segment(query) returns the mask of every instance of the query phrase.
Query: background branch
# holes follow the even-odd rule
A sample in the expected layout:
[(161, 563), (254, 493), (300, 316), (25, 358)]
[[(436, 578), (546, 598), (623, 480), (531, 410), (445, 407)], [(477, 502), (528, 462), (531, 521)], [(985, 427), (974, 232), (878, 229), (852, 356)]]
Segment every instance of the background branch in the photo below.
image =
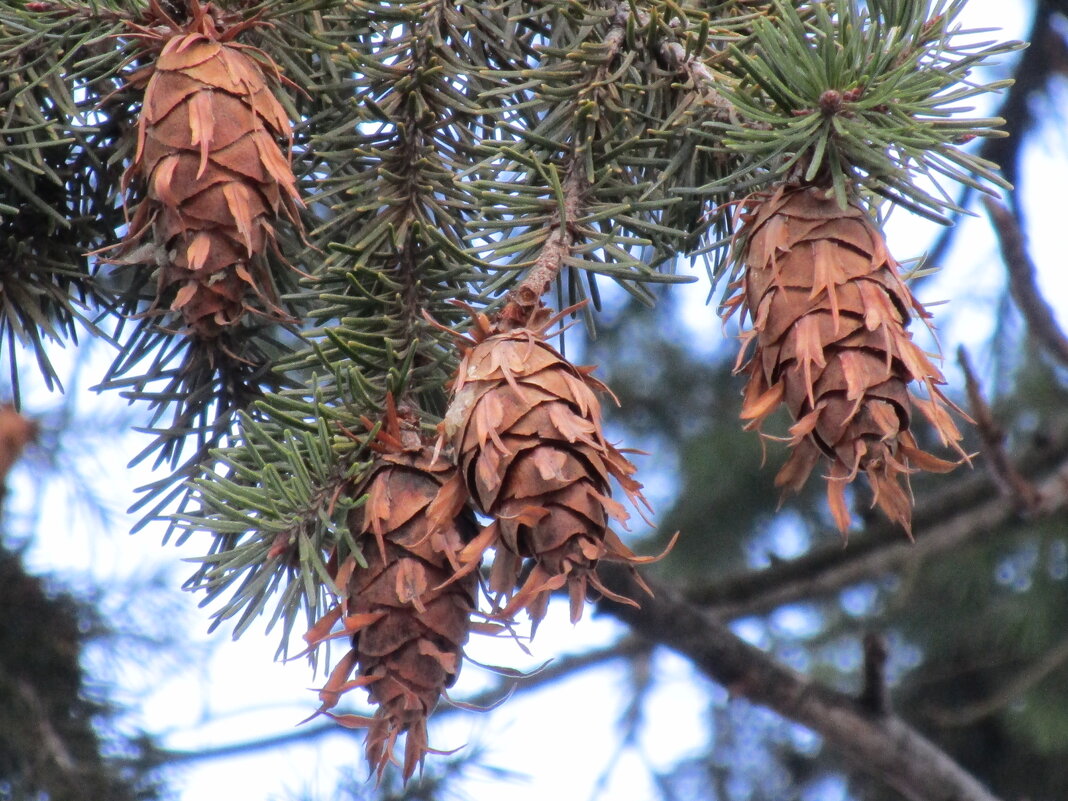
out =
[[(799, 558), (776, 564), (760, 572), (747, 572), (689, 592), (688, 599), (724, 619), (764, 613), (794, 601), (824, 597), (843, 588), (951, 550), (993, 534), (1002, 534), (1018, 517), (1016, 510), (999, 496), (989, 475), (970, 475), (917, 505), (916, 542), (909, 542), (887, 524), (875, 524), (863, 533), (851, 537), (847, 549), (837, 543), (819, 548)], [(1038, 481), (1035, 517), (1045, 517), (1063, 509), (1068, 499), (1068, 443), (1060, 442), (1056, 447), (1020, 460), (1022, 474)]]
[(1041, 293), (1036, 280), (1036, 269), (1027, 251), (1025, 240), (1016, 218), (1005, 206), (987, 198), (984, 203), (999, 240), (1002, 256), (1008, 271), (1010, 289), (1012, 296), (1025, 319), (1032, 335), (1060, 364), (1068, 366), (1068, 339), (1061, 330), (1052, 309)]
[(1009, 704), (1046, 678), (1051, 673), (1068, 663), (1068, 638), (1065, 638), (1020, 672), (995, 693), (982, 701), (959, 708), (932, 708), (927, 710), (928, 716), (940, 726), (966, 726), (993, 714)]
[[(732, 695), (744, 697), (806, 726), (823, 736), (827, 743), (868, 772), (913, 801), (997, 801), (995, 797), (944, 752), (895, 714), (872, 715), (855, 698), (829, 689), (775, 662), (771, 657), (740, 639), (709, 613), (688, 602), (666, 587), (654, 586), (655, 598), (644, 597), (640, 609), (601, 600), (600, 608), (651, 641), (669, 647), (691, 660), (700, 671), (727, 689)], [(601, 578), (610, 590), (628, 597), (643, 597), (631, 573), (620, 566), (601, 564)]]
[(1005, 450), (1005, 432), (995, 419), (993, 413), (983, 396), (982, 390), (965, 347), (961, 345), (958, 349), (958, 360), (965, 377), (970, 411), (983, 444), (982, 456), (992, 478), (1001, 494), (1019, 511), (1027, 511), (1036, 506), (1039, 499), (1038, 492), (1019, 472)]
[[(434, 713), (434, 720), (440, 720), (459, 711), (470, 711), (474, 708), (491, 708), (513, 695), (525, 693), (618, 659), (629, 659), (649, 652), (651, 646), (647, 640), (637, 637), (629, 637), (606, 647), (564, 656), (551, 662), (541, 669), (528, 675), (504, 677), (493, 686), (452, 703), (442, 702)], [(331, 720), (312, 725), (299, 727), (273, 735), (197, 749), (159, 749), (153, 755), (159, 764), (173, 764), (205, 761), (262, 752), (281, 746), (315, 741), (331, 735), (358, 736)]]

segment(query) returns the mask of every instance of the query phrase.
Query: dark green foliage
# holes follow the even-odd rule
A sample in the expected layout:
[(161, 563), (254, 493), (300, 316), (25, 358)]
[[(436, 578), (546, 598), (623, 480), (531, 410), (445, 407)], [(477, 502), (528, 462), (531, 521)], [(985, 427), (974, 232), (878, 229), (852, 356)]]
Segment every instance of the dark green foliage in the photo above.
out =
[(116, 74), (124, 55), (111, 38), (118, 28), (115, 20), (43, 16), (5, 3), (0, 9), (0, 141), (4, 169), (0, 170), (0, 348), (8, 361), (15, 399), (19, 399), (18, 353), (28, 349), (49, 387), (59, 380), (47, 354), (48, 344), (73, 339), (108, 301), (110, 288), (92, 278), (87, 252), (107, 244), (124, 221), (116, 199), (120, 166), (111, 162), (124, 124), (122, 115), (106, 116), (95, 113), (102, 98), (118, 86)]
[(0, 609), (6, 610), (0, 625), (0, 796), (20, 801), (45, 797), (53, 801), (149, 801), (162, 795), (151, 774), (153, 748), (149, 742), (101, 734), (116, 711), (90, 689), (79, 659), (88, 640), (90, 610), (68, 594), (48, 592), (43, 581), (26, 573), (18, 555), (0, 547)]

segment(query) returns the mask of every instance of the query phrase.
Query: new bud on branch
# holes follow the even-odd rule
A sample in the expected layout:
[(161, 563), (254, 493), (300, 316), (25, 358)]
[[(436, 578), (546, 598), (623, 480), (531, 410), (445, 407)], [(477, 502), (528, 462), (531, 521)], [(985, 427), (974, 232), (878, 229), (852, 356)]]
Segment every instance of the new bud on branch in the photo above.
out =
[[(954, 448), (962, 460), (968, 458), (959, 445), (961, 435), (947, 410), (958, 408), (943, 395), (944, 376), (906, 330), (910, 319), (930, 316), (905, 285), (880, 231), (859, 205), (840, 206), (831, 192), (817, 186), (778, 186), (774, 191), (745, 200), (735, 256), (745, 267), (724, 307), (726, 316), (737, 312), (752, 325), (744, 335), (736, 369), (749, 375), (741, 416), (757, 429), (784, 402), (794, 422), (789, 430), (791, 455), (776, 477), (776, 485), (797, 492), (818, 463), (827, 464), (827, 495), (835, 523), (844, 534), (851, 522), (844, 489), (860, 473), (867, 474), (875, 505), (911, 534), (911, 499), (908, 489), (908, 474), (917, 469), (945, 472), (956, 465), (922, 451), (910, 429), (913, 407), (919, 408), (945, 445)], [(922, 386), (926, 397), (915, 395), (908, 386), (915, 382)]]

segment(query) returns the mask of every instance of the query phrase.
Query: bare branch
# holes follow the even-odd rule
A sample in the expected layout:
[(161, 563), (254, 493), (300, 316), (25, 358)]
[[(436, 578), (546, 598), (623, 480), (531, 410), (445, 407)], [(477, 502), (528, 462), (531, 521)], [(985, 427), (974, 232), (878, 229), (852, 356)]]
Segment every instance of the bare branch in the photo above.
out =
[(946, 708), (940, 707), (927, 710), (927, 715), (936, 723), (943, 726), (965, 726), (970, 725), (1000, 710), (1043, 680), (1051, 673), (1068, 663), (1068, 637), (1056, 645), (1010, 680), (997, 692), (988, 698), (962, 708)]
[[(626, 659), (648, 652), (650, 647), (646, 640), (635, 637), (630, 637), (606, 647), (561, 657), (535, 673), (523, 678), (510, 677), (502, 680), (496, 685), (454, 704), (442, 703), (435, 712), (433, 720), (440, 720), (452, 713), (478, 707), (490, 708), (512, 695), (533, 690), (555, 681), (616, 659)], [(269, 736), (211, 747), (187, 750), (159, 750), (154, 755), (159, 764), (197, 762), (261, 752), (295, 743), (312, 742), (336, 734), (352, 737), (351, 731), (330, 721), (314, 725), (301, 727)]]
[[(917, 504), (916, 541), (912, 543), (902, 538), (888, 525), (876, 524), (863, 534), (851, 537), (847, 548), (834, 544), (756, 573), (750, 572), (720, 581), (688, 594), (689, 599), (725, 619), (764, 613), (783, 605), (803, 599), (821, 598), (849, 586), (922, 561), (999, 532), (1018, 519), (1017, 511), (997, 494), (990, 478), (984, 475), (972, 475), (954, 483), (938, 494)], [(1060, 442), (1043, 458), (1020, 460), (1023, 473), (1041, 481), (1037, 486), (1038, 498), (1031, 518), (1048, 516), (1068, 504), (1068, 443)]]
[(958, 351), (958, 360), (965, 376), (970, 409), (977, 430), (983, 442), (983, 455), (991, 476), (1002, 496), (1015, 506), (1018, 511), (1028, 511), (1036, 506), (1039, 499), (1037, 490), (1021, 475), (1004, 449), (1005, 433), (994, 417), (982, 394), (982, 390), (964, 346), (959, 346)]
[[(831, 746), (911, 801), (996, 801), (996, 797), (938, 747), (894, 714), (874, 715), (864, 709), (857, 699), (827, 688), (775, 662), (771, 657), (740, 639), (715, 617), (686, 601), (667, 588), (657, 586), (654, 598), (644, 598), (640, 609), (603, 601), (601, 608), (653, 642), (667, 646), (691, 660), (699, 670), (728, 689), (732, 695), (746, 697), (818, 732)], [(601, 565), (601, 577), (608, 589), (627, 597), (639, 597), (639, 587), (629, 571), (616, 565)]]
[[(986, 138), (978, 152), (980, 157), (999, 165), (1005, 178), (1017, 190), (1008, 196), (1009, 202), (1020, 212), (1015, 200), (1020, 194), (1023, 183), (1020, 168), (1020, 151), (1035, 124), (1035, 109), (1040, 107), (1031, 100), (1037, 94), (1047, 89), (1053, 77), (1061, 71), (1056, 65), (1066, 63), (1066, 46), (1063, 38), (1056, 29), (1054, 18), (1068, 10), (1062, 0), (1053, 3), (1035, 3), (1032, 26), (1023, 39), (1031, 44), (1021, 55), (1013, 73), (1014, 81), (1002, 96), (1003, 100), (995, 114), (1005, 121), (1001, 129), (1006, 136)], [(927, 263), (938, 266), (942, 264), (963, 226), (957, 224), (961, 216), (959, 212), (952, 215), (954, 224), (944, 228), (927, 254)], [(974, 192), (972, 188), (964, 185), (956, 201), (961, 208), (967, 206)]]
[(1068, 366), (1068, 339), (1058, 325), (1052, 309), (1041, 293), (1036, 282), (1036, 270), (1027, 250), (1025, 241), (1016, 219), (1006, 207), (987, 197), (984, 203), (999, 239), (1003, 259), (1008, 271), (1010, 292), (1027, 323), (1031, 334), (1060, 364)]

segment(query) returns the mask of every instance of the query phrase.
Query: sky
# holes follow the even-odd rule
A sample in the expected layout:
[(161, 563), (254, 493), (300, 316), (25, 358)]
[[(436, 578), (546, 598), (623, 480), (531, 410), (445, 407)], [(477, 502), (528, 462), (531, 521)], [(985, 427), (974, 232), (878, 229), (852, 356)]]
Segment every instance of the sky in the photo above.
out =
[[(120, 678), (132, 721), (160, 735), (164, 747), (195, 750), (288, 731), (316, 708), (315, 682), (305, 662), (275, 663), (276, 636), (254, 626), (235, 643), (224, 628), (208, 635), (209, 610), (197, 608), (199, 599), (177, 589), (193, 568), (182, 560), (198, 556), (205, 546), (194, 539), (181, 548), (161, 545), (162, 530), (149, 528), (133, 536), (125, 534), (135, 519), (123, 513), (149, 475), (124, 465), (147, 441), (133, 431), (117, 438), (102, 425), (77, 433), (52, 457), (75, 469), (95, 493), (108, 500), (113, 519), (103, 520), (82, 506), (77, 489), (61, 477), (42, 483), (33, 478), (49, 457), (31, 452), (10, 476), (9, 512), (14, 526), (34, 524), (35, 538), (27, 556), (29, 570), (53, 573), (76, 585), (118, 585), (131, 578), (158, 577), (164, 613), (142, 622), (157, 631), (177, 631), (189, 660), (145, 649), (118, 658), (103, 651), (90, 655), (90, 665)], [(504, 795), (512, 801), (609, 798), (624, 801), (653, 797), (650, 769), (662, 769), (707, 741), (713, 723), (705, 714), (710, 700), (724, 700), (724, 690), (697, 676), (683, 659), (658, 651), (652, 670), (658, 680), (643, 708), (640, 748), (619, 749), (626, 672), (614, 664), (592, 669), (545, 692), (519, 693), (491, 713), (455, 712), (431, 729), (431, 745), (448, 750), (470, 742), (484, 748), (484, 762), (527, 775), (510, 780), (474, 774), (462, 785), (473, 799)], [(240, 796), (250, 800), (287, 799), (307, 792), (330, 799), (338, 767), (349, 765), (363, 777), (362, 737), (339, 730), (338, 734), (310, 744), (184, 765), (168, 775), (181, 801)], [(923, 288), (925, 302), (952, 295), (953, 318), (938, 332), (945, 352), (952, 354), (957, 343), (983, 340), (993, 325), (988, 302), (1003, 286), (1003, 271), (986, 220), (966, 220), (955, 250), (942, 273)], [(1024, 162), (1026, 212), (1031, 222), (1032, 251), (1039, 268), (1039, 284), (1050, 297), (1063, 296), (1063, 204), (1055, 201), (1068, 183), (1068, 166), (1058, 154), (1065, 151), (1063, 120), (1053, 120), (1034, 134)], [(552, 658), (612, 643), (623, 631), (617, 623), (588, 615), (577, 627), (568, 623), (565, 605), (554, 605), (526, 656), (511, 642), (475, 638), (468, 652), (478, 661), (528, 670)], [(113, 395), (99, 396), (87, 389), (109, 362), (101, 348), (82, 364), (78, 383), (71, 387), (82, 419), (107, 420), (122, 414), (121, 401)], [(999, 38), (1020, 38), (1027, 30), (1027, 3), (970, 0), (965, 19), (972, 24), (997, 23)], [(919, 255), (935, 233), (933, 227), (897, 212), (886, 227), (891, 248), (900, 260)], [(688, 294), (684, 317), (696, 341), (720, 338), (720, 326), (703, 285), (679, 288)], [(490, 672), (468, 663), (452, 695), (463, 698), (495, 681)], [(39, 388), (28, 391), (25, 406), (31, 415), (55, 409), (62, 401)], [(843, 788), (831, 781), (803, 801), (842, 801)], [(114, 613), (137, 622), (148, 612), (117, 598)], [(786, 610), (775, 626), (803, 628), (807, 622)], [(763, 635), (760, 625), (741, 623), (736, 630), (757, 643)], [(818, 748), (818, 739), (798, 727), (794, 735), (801, 747)], [(55, 359), (74, 371), (76, 353), (56, 350)], [(790, 542), (777, 543), (788, 556)]]

